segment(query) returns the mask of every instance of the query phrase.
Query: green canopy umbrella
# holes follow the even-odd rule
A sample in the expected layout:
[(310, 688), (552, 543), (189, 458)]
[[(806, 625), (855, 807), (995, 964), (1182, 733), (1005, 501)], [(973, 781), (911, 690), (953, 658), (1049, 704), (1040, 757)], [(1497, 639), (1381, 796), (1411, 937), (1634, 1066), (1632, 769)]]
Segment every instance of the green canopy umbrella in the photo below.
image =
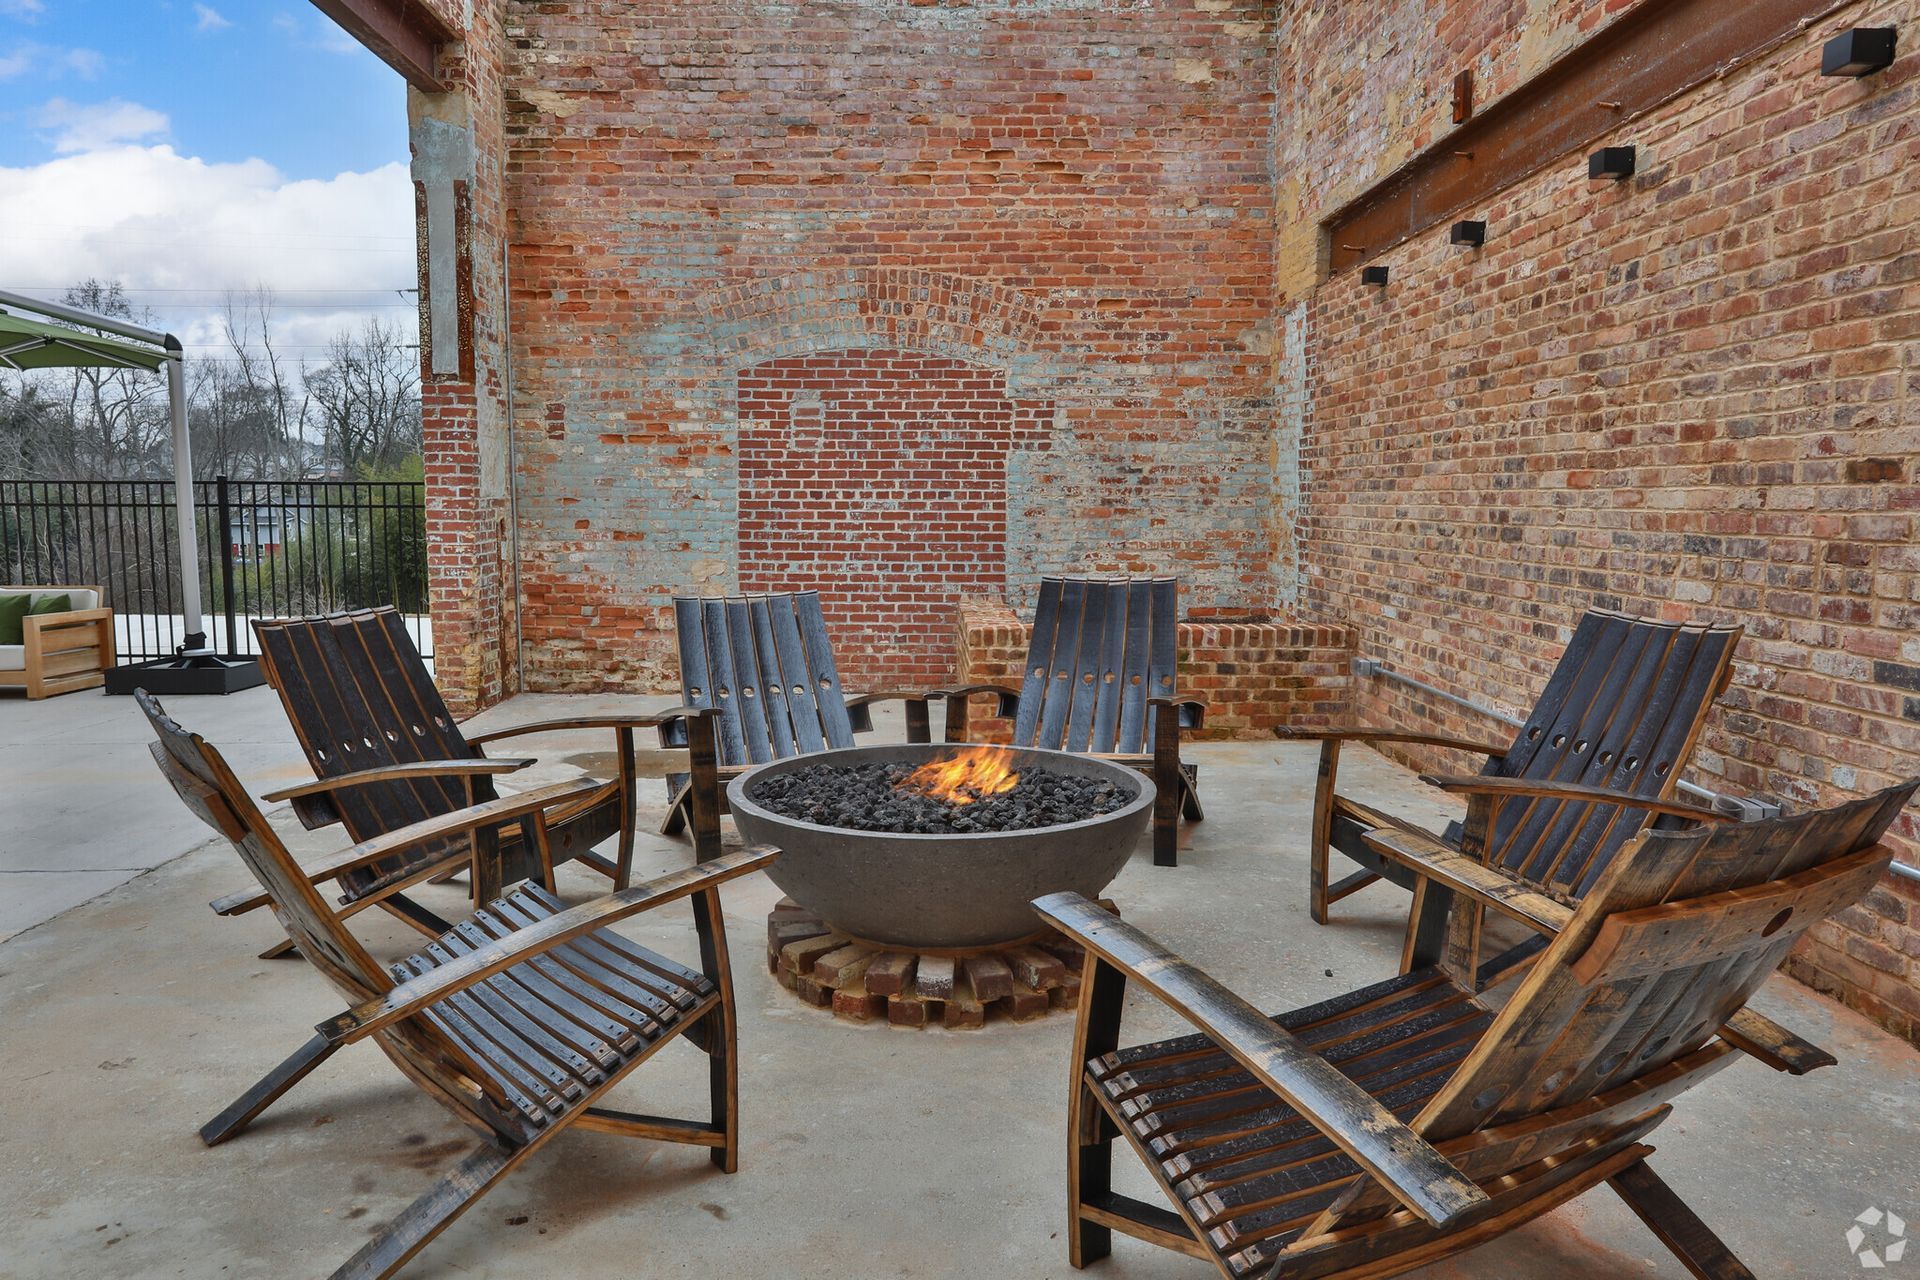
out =
[(23, 370), (86, 367), (131, 368), (167, 374), (174, 458), (176, 515), (180, 543), (184, 637), (176, 659), (117, 668), (107, 676), (108, 693), (130, 693), (136, 686), (169, 693), (228, 692), (260, 683), (257, 664), (226, 662), (213, 653), (205, 632), (193, 511), (192, 468), (183, 365), (183, 348), (175, 337), (117, 319), (0, 290), (0, 369)]
[(0, 368), (22, 371), (32, 369), (86, 367), (127, 367), (159, 372), (173, 356), (163, 349), (36, 320), (0, 308)]

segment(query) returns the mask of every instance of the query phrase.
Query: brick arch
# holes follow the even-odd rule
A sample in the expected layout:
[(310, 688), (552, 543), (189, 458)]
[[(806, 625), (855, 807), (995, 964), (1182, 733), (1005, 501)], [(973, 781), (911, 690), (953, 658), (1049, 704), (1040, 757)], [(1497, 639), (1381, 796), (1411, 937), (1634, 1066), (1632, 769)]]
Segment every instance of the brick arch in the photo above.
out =
[(944, 683), (954, 674), (954, 615), (961, 596), (1006, 593), (1009, 455), (1040, 440), (1052, 405), (1009, 395), (1005, 370), (948, 355), (904, 347), (863, 346), (773, 356), (740, 369), (736, 376), (739, 585), (745, 592), (819, 590), (846, 687), (871, 689)]
[(1017, 289), (957, 274), (910, 267), (847, 267), (810, 270), (752, 279), (709, 294), (698, 306), (720, 367), (736, 369), (777, 358), (814, 352), (878, 348), (922, 353), (1005, 368), (1034, 352), (1042, 314), (1037, 300)]

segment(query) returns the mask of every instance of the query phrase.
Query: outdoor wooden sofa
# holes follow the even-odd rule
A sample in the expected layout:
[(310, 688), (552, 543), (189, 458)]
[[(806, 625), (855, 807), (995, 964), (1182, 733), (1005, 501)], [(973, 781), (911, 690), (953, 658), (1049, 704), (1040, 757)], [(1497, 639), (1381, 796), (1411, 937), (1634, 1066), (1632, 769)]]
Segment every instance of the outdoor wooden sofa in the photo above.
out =
[[(1476, 863), (1501, 869), (1518, 885), (1568, 903), (1579, 900), (1641, 826), (1665, 814), (1698, 819), (1698, 807), (1674, 803), (1674, 791), (1714, 700), (1728, 684), (1740, 627), (1660, 622), (1604, 611), (1585, 613), (1531, 712), (1509, 746), (1413, 730), (1377, 728), (1273, 730), (1280, 738), (1321, 742), (1310, 850), (1310, 914), (1325, 925), (1331, 904), (1382, 878), (1410, 889), (1422, 884), (1434, 859), (1451, 868)], [(1479, 776), (1429, 776), (1425, 781), (1469, 800), (1461, 827), (1437, 834), (1337, 790), (1340, 750), (1345, 743), (1384, 743), (1447, 748), (1483, 755), (1488, 760)], [(1331, 849), (1360, 864), (1360, 870), (1333, 882), (1328, 868)], [(1457, 928), (1476, 936), (1478, 911), (1468, 911)], [(1432, 925), (1436, 917), (1416, 901), (1414, 915)]]
[(872, 731), (871, 707), (890, 700), (904, 703), (909, 742), (930, 742), (930, 694), (923, 692), (880, 692), (847, 696), (842, 688), (817, 591), (732, 597), (677, 597), (674, 602), (684, 707), (715, 716), (714, 756), (706, 756), (689, 737), (692, 719), (671, 719), (660, 727), (662, 745), (692, 749), (691, 773), (668, 777), (669, 810), (661, 832), (673, 836), (690, 826), (697, 859), (712, 857), (720, 848), (719, 816), (725, 810), (724, 783), (756, 765), (804, 753), (853, 747), (855, 733)]
[[(347, 1000), (347, 1010), (321, 1024), (310, 1040), (200, 1131), (208, 1146), (228, 1140), (340, 1048), (371, 1039), (414, 1084), (480, 1135), (475, 1150), (334, 1272), (335, 1277), (389, 1277), (515, 1166), (567, 1127), (707, 1147), (714, 1165), (731, 1174), (738, 1163), (736, 1008), (718, 887), (773, 862), (777, 850), (749, 848), (568, 909), (547, 883), (515, 888), (451, 927), (421, 952), (386, 966), (373, 958), (315, 888), (319, 880), (296, 863), (215, 747), (173, 722), (149, 694), (135, 695), (159, 738), (151, 750), (162, 772), (189, 809), (232, 843), (302, 952)], [(710, 1120), (691, 1121), (628, 1113), (600, 1106), (607, 1092), (664, 1046), (682, 1036), (709, 1057)], [(544, 806), (591, 795), (593, 782), (557, 784), (439, 815), (347, 849), (327, 865), (373, 864), (426, 840), (453, 838), (519, 821), (542, 828)], [(622, 919), (690, 898), (701, 964), (691, 969), (632, 942), (610, 928)]]
[[(317, 780), (268, 794), (266, 801), (288, 801), (309, 830), (339, 822), (356, 842), (375, 841), (419, 823), (497, 799), (494, 777), (528, 767), (533, 759), (488, 759), (486, 745), (530, 734), (569, 731), (611, 732), (618, 759), (616, 776), (544, 808), (539, 823), (521, 823), (500, 833), (499, 882), (476, 872), (474, 902), (488, 902), (503, 887), (571, 859), (610, 877), (618, 889), (629, 884), (636, 817), (635, 730), (679, 721), (696, 759), (711, 742), (708, 718), (687, 708), (648, 716), (596, 714), (530, 723), (468, 736), (448, 709), (396, 609), (383, 607), (318, 617), (254, 622), (263, 671), (280, 698)], [(457, 832), (393, 846), (382, 857), (339, 870), (336, 878), (349, 912), (377, 904), (432, 936), (444, 931), (448, 924), (405, 895), (404, 888), (462, 871), (472, 859), (471, 837)], [(236, 914), (266, 905), (266, 895), (250, 891), (214, 903), (221, 914)], [(618, 835), (617, 852), (612, 860), (595, 853), (591, 846)]]
[(103, 595), (97, 586), (28, 586), (0, 585), (0, 596), (29, 596), (31, 606), (50, 597), (67, 595), (71, 608), (54, 613), (30, 613), (22, 619), (21, 643), (0, 643), (0, 688), (23, 688), (29, 701), (102, 686), (106, 671), (116, 664), (116, 642), (112, 609), (99, 606)]
[(1204, 727), (1205, 703), (1177, 695), (1177, 580), (1169, 577), (1122, 579), (1047, 577), (1042, 580), (1021, 686), (974, 684), (940, 691), (947, 707), (945, 740), (958, 743), (969, 739), (969, 702), (974, 695), (993, 694), (998, 716), (1013, 718), (1012, 745), (1095, 754), (1127, 764), (1153, 777), (1157, 795), (1153, 821), (1155, 865), (1177, 866), (1179, 817), (1198, 822), (1205, 816), (1197, 792), (1197, 768), (1180, 760), (1181, 734)]
[[(1607, 865), (1508, 1001), (1496, 1011), (1482, 1002), (1464, 975), (1431, 966), (1271, 1019), (1142, 932), (1073, 893), (1037, 900), (1040, 915), (1086, 950), (1069, 1104), (1069, 1261), (1078, 1268), (1107, 1255), (1116, 1230), (1212, 1263), (1223, 1277), (1388, 1276), (1446, 1257), (1521, 1226), (1605, 1181), (1695, 1276), (1727, 1280), (1752, 1274), (1647, 1164), (1647, 1138), (1684, 1091), (1732, 1063), (1746, 1046), (1725, 1030), (1807, 927), (1863, 898), (1894, 857), (1879, 838), (1920, 785), (1920, 779), (1832, 809), (1772, 821), (1643, 831)], [(1199, 1029), (1198, 1034), (1122, 1049), (1118, 1035), (1128, 980)], [(1123, 1135), (1174, 1206), (1172, 1212), (1113, 1191), (1110, 1146)]]

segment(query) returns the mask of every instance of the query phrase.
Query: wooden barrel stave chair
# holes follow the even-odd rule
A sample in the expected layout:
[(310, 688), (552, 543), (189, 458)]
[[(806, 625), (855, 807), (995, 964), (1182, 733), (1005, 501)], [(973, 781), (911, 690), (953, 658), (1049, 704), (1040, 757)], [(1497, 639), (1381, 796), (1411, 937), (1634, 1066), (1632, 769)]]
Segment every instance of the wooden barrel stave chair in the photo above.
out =
[[(533, 760), (489, 760), (485, 746), (534, 733), (601, 731), (612, 733), (618, 761), (617, 776), (544, 815), (549, 849), (535, 850), (520, 829), (503, 833), (502, 867), (508, 884), (540, 873), (542, 864), (577, 860), (626, 887), (631, 875), (636, 798), (635, 730), (677, 724), (682, 742), (693, 743), (693, 772), (702, 778), (701, 750), (711, 735), (704, 718), (685, 708), (652, 716), (592, 715), (521, 724), (468, 737), (447, 707), (396, 609), (386, 606), (312, 618), (255, 621), (263, 671), (278, 695), (318, 780), (269, 794), (267, 801), (287, 800), (308, 829), (340, 822), (356, 842), (370, 840), (402, 827), (496, 797), (493, 776), (531, 765)], [(470, 858), (466, 840), (444, 838), (414, 846), (339, 878), (344, 902), (357, 908), (378, 904), (430, 934), (444, 931), (445, 922), (404, 896), (400, 889), (458, 871)], [(215, 907), (232, 913), (262, 906), (263, 896), (250, 892)], [(593, 852), (593, 845), (618, 836), (613, 860)], [(710, 779), (695, 802), (704, 809), (714, 793)]]
[[(1316, 923), (1326, 923), (1331, 904), (1382, 878), (1413, 890), (1422, 883), (1421, 849), (1437, 859), (1459, 855), (1499, 869), (1516, 885), (1573, 904), (1644, 824), (1662, 817), (1700, 817), (1697, 807), (1673, 803), (1674, 791), (1715, 699), (1732, 679), (1732, 656), (1743, 631), (1735, 626), (1669, 623), (1598, 610), (1585, 613), (1530, 714), (1507, 746), (1424, 732), (1381, 729), (1275, 729), (1276, 737), (1321, 742), (1310, 850), (1310, 912)], [(1469, 800), (1466, 820), (1438, 834), (1337, 790), (1340, 747), (1350, 742), (1451, 748), (1487, 757), (1479, 776), (1428, 777), (1426, 781)], [(1330, 852), (1335, 850), (1358, 863), (1361, 869), (1335, 882), (1330, 878)], [(1477, 948), (1478, 914), (1461, 921), (1455, 945)]]
[[(669, 775), (669, 811), (661, 831), (674, 836), (691, 825), (697, 858), (709, 857), (720, 848), (718, 820), (725, 807), (723, 783), (756, 765), (800, 754), (853, 747), (855, 734), (872, 731), (871, 708), (888, 700), (904, 703), (909, 742), (930, 742), (930, 693), (893, 691), (846, 696), (837, 668), (817, 591), (730, 597), (676, 597), (674, 603), (684, 706), (712, 716), (717, 798), (709, 810), (697, 805), (699, 775)], [(687, 747), (689, 720), (676, 720), (661, 728), (661, 742), (668, 747)]]
[(1177, 696), (1177, 579), (1169, 577), (1122, 579), (1047, 577), (1042, 580), (1021, 686), (976, 684), (940, 691), (947, 704), (946, 741), (967, 741), (971, 697), (992, 694), (999, 716), (1013, 719), (1012, 744), (1098, 755), (1133, 767), (1155, 779), (1154, 858), (1156, 865), (1178, 865), (1178, 820), (1200, 821), (1204, 816), (1197, 789), (1197, 768), (1180, 760), (1181, 733), (1204, 727), (1205, 703)]
[[(151, 754), (187, 807), (232, 843), (300, 950), (349, 1002), (347, 1011), (319, 1025), (315, 1036), (200, 1131), (208, 1146), (227, 1141), (341, 1047), (370, 1038), (410, 1080), (481, 1137), (475, 1151), (332, 1274), (337, 1278), (390, 1277), (490, 1187), (567, 1127), (708, 1147), (714, 1165), (731, 1174), (738, 1160), (736, 1013), (718, 887), (771, 863), (778, 851), (753, 847), (569, 909), (546, 889), (527, 884), (491, 901), (417, 954), (383, 968), (315, 889), (315, 877), (296, 863), (216, 749), (169, 718), (156, 700), (142, 691), (136, 697), (158, 736)], [(598, 1105), (606, 1093), (660, 1049), (683, 1036), (709, 1057), (711, 1120), (685, 1121), (614, 1111)], [(444, 814), (345, 851), (332, 864), (375, 863), (412, 839), (459, 837), (521, 821), (540, 828), (544, 806), (591, 794), (590, 782), (559, 784)], [(692, 900), (700, 968), (685, 967), (611, 931), (617, 921), (682, 900)]]
[[(1443, 1258), (1520, 1226), (1606, 1181), (1695, 1275), (1731, 1280), (1751, 1274), (1647, 1165), (1647, 1138), (1679, 1094), (1730, 1064), (1743, 1050), (1743, 1007), (1807, 927), (1869, 893), (1894, 856), (1879, 839), (1920, 786), (1920, 778), (1834, 809), (1766, 822), (1641, 832), (1606, 868), (1511, 997), (1497, 1012), (1444, 967), (1425, 968), (1305, 1009), (1269, 1018), (1146, 935), (1072, 893), (1037, 900), (1041, 915), (1088, 952), (1074, 1043), (1069, 1128), (1069, 1256), (1077, 1268), (1108, 1254), (1115, 1229), (1202, 1259), (1228, 1278), (1392, 1275)], [(1201, 1033), (1121, 1050), (1119, 1021), (1129, 980), (1200, 1029)], [(1171, 1212), (1112, 1191), (1111, 1143), (1124, 1135), (1175, 1207)], [(1769, 1062), (1796, 1073), (1833, 1060)]]

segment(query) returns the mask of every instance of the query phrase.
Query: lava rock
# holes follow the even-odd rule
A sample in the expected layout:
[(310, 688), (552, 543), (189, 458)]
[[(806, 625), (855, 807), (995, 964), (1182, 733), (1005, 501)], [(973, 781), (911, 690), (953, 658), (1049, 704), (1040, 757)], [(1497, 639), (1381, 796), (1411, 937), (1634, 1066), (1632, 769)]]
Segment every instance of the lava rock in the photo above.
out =
[(1119, 810), (1135, 800), (1138, 792), (1104, 779), (1082, 778), (1038, 766), (1022, 769), (1013, 788), (956, 805), (906, 784), (919, 763), (870, 762), (851, 766), (823, 764), (783, 772), (757, 782), (749, 796), (756, 804), (785, 817), (821, 825), (876, 832), (934, 834), (997, 833), (1048, 827), (1088, 819)]

